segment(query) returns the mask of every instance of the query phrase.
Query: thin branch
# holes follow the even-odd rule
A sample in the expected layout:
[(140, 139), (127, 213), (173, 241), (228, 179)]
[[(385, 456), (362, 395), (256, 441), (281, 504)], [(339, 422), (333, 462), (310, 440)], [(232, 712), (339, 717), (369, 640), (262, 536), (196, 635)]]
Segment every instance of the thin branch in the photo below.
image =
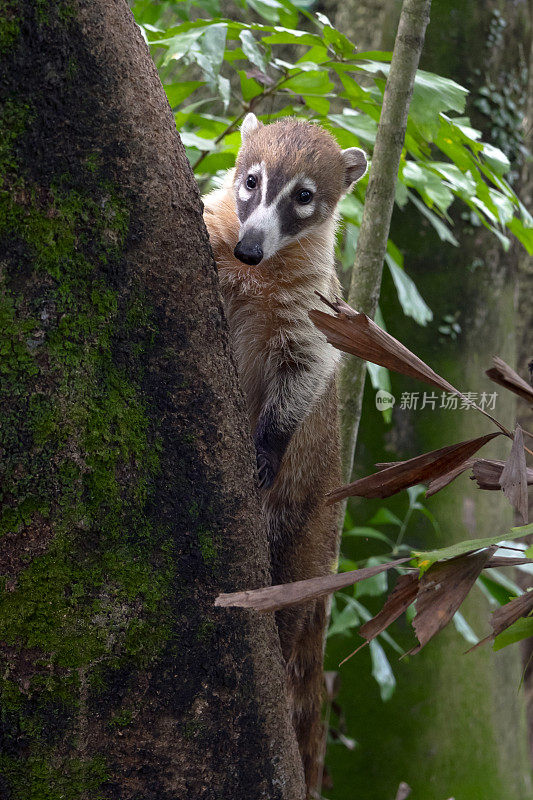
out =
[[(382, 110), (377, 132), (369, 181), (358, 240), (349, 294), (349, 304), (356, 305), (371, 318), (375, 316), (380, 290), (382, 271), (394, 202), (400, 159), (405, 137), (409, 107), (427, 25), (429, 20), (430, 0), (404, 0), (389, 73), (385, 88)], [(340, 384), (343, 475), (346, 482), (350, 480), (360, 416), (366, 369), (365, 361), (348, 357), (343, 367)]]

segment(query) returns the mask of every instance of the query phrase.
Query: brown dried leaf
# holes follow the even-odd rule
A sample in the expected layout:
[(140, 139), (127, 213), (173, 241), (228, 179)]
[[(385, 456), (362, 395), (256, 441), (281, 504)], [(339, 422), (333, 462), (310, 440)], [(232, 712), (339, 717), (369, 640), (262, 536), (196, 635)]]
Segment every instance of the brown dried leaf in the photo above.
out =
[(416, 612), (413, 625), (420, 644), (411, 650), (410, 654), (418, 653), (432, 637), (447, 625), (466, 597), (481, 572), (497, 548), (492, 547), (473, 554), (468, 554), (433, 564), (422, 577), (416, 603)]
[[(470, 479), (476, 481), (480, 489), (501, 491), (500, 478), (506, 462), (501, 461), (482, 459), (474, 460), (472, 466), (473, 475)], [(527, 485), (533, 485), (533, 469), (526, 468)]]
[(515, 393), (532, 404), (533, 402), (533, 388), (502, 359), (497, 356), (493, 358), (494, 367), (486, 371), (487, 376), (496, 383)]
[(528, 616), (533, 609), (533, 589), (515, 598), (497, 609), (492, 613), (491, 618), (492, 633), (487, 636), (467, 651), (469, 653), (491, 640), (493, 640), (500, 634), (520, 618)]
[(496, 568), (518, 566), (524, 565), (533, 564), (533, 559), (521, 558), (515, 557), (511, 557), (493, 556), (487, 564), (485, 568), (487, 569), (492, 568)]
[(350, 496), (360, 496), (368, 498), (386, 498), (404, 489), (417, 484), (434, 480), (448, 473), (473, 455), (477, 451), (500, 433), (492, 433), (478, 438), (458, 443), (423, 454), (407, 461), (397, 462), (392, 466), (347, 485), (335, 489), (327, 495), (326, 503), (331, 504)]
[(329, 342), (336, 348), (371, 362), (379, 364), (399, 373), (415, 378), (459, 397), (493, 422), (505, 433), (510, 434), (500, 422), (486, 411), (478, 406), (433, 370), (400, 342), (382, 329), (363, 313), (358, 313), (338, 297), (334, 303), (316, 292), (323, 302), (336, 312), (336, 317), (318, 310), (310, 310), (309, 315), (314, 324), (325, 334)]
[(274, 80), (257, 68), (248, 69), (245, 74), (247, 78), (254, 79), (261, 84), (265, 86), (270, 86), (274, 84)]
[(409, 558), (404, 558), (383, 564), (333, 575), (328, 575), (290, 583), (257, 589), (219, 595), (215, 600), (215, 606), (225, 607), (234, 606), (245, 608), (252, 608), (262, 612), (278, 610), (287, 606), (294, 605), (321, 597), (388, 570), (409, 560)]
[(509, 457), (502, 471), (499, 482), (502, 490), (512, 506), (520, 515), (524, 524), (528, 523), (528, 481), (524, 447), (523, 434), (521, 427), (516, 424), (511, 452)]
[(488, 638), (494, 638), (508, 628), (517, 620), (522, 617), (528, 616), (533, 609), (533, 590), (517, 597), (494, 611), (491, 616), (491, 625), (493, 629), (492, 637)]
[(398, 580), (394, 590), (389, 596), (380, 612), (374, 617), (359, 628), (359, 634), (369, 641), (373, 639), (381, 633), (407, 609), (416, 598), (418, 592), (419, 580), (418, 572), (401, 575)]
[(470, 458), (449, 472), (431, 481), (426, 491), (426, 498), (435, 494), (447, 486), (461, 474), (473, 466), (474, 463)]
[(309, 315), (314, 324), (325, 334), (329, 342), (338, 349), (422, 381), (440, 389), (462, 396), (458, 390), (436, 373), (426, 364), (396, 339), (382, 329), (363, 313), (358, 313), (342, 301), (338, 301), (332, 306), (338, 313), (337, 317), (318, 310), (310, 310)]

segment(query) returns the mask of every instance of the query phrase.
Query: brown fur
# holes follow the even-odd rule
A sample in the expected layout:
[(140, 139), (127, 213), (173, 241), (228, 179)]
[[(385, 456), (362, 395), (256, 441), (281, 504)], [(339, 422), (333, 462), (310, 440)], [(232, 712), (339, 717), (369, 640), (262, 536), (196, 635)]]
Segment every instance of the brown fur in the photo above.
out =
[[(308, 309), (317, 306), (316, 290), (332, 298), (340, 291), (333, 264), (334, 209), (343, 190), (345, 171), (340, 150), (330, 135), (314, 125), (285, 120), (256, 130), (237, 162), (236, 177), (252, 163), (264, 163), (273, 175), (278, 162), (287, 163), (286, 152), (291, 151), (286, 175), (306, 174), (322, 187), (331, 187), (321, 197), (328, 207), (328, 217), (310, 229), (303, 241), (292, 241), (267, 260), (250, 267), (234, 257), (233, 250), (240, 234), (232, 184), (205, 198), (205, 218), (216, 260), (241, 380), (247, 400), (252, 433), (255, 429), (264, 406), (272, 359), (279, 373), (296, 368), (299, 344), (317, 335), (309, 320)], [(336, 568), (338, 552), (338, 509), (324, 504), (324, 495), (341, 481), (336, 380), (333, 369), (322, 394), (309, 405), (291, 438), (272, 486), (261, 494), (269, 532), (273, 583), (285, 583), (327, 574)], [(278, 612), (277, 619), (296, 733), (303, 762), (308, 791), (315, 787), (322, 735), (323, 647), (328, 614), (326, 601), (322, 599)], [(324, 359), (336, 357), (318, 338), (318, 348), (324, 347)]]

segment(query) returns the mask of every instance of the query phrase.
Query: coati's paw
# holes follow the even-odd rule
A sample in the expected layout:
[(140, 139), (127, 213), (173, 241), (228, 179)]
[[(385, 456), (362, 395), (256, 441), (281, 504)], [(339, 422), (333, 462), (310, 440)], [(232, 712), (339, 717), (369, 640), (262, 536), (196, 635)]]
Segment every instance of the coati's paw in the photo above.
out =
[(272, 486), (279, 468), (279, 461), (273, 453), (269, 453), (261, 449), (257, 449), (257, 464), (259, 483), (260, 489), (268, 489)]

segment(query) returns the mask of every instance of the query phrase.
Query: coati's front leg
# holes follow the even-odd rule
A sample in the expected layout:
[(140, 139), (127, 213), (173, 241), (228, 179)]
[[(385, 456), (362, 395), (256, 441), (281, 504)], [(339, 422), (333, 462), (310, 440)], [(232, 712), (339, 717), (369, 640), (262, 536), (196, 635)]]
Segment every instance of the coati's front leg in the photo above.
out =
[(325, 390), (335, 366), (336, 358), (324, 361), (322, 353), (316, 351), (323, 348), (322, 341), (313, 342), (316, 334), (312, 330), (308, 345), (295, 356), (294, 352), (295, 348), (287, 344), (270, 358), (265, 373), (265, 401), (261, 410), (254, 433), (259, 481), (261, 489), (269, 489), (274, 482), (280, 468), (283, 457), (294, 433), (315, 402)]
[(254, 437), (256, 452), (258, 476), (260, 488), (267, 489), (271, 487), (279, 470), (283, 456), (296, 427), (295, 423), (289, 424), (286, 420), (284, 424), (281, 406), (272, 405), (267, 406), (263, 409), (259, 418)]

